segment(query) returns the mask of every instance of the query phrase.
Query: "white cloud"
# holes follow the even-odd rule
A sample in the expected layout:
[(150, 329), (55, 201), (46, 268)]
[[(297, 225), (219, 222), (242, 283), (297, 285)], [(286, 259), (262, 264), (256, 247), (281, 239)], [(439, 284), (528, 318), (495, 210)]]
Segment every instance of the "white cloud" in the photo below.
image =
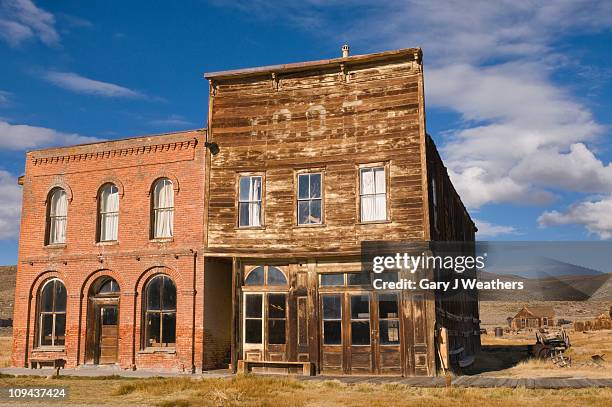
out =
[(479, 238), (488, 237), (495, 237), (501, 235), (512, 235), (520, 233), (515, 227), (511, 226), (497, 225), (483, 220), (473, 219), (478, 229), (477, 235)]
[(195, 124), (182, 116), (176, 114), (172, 114), (166, 118), (153, 120), (149, 123), (156, 126), (192, 126)]
[(588, 200), (572, 205), (565, 212), (560, 212), (555, 210), (545, 212), (537, 219), (541, 227), (575, 224), (584, 226), (590, 233), (598, 235), (601, 239), (608, 239), (612, 238), (612, 195), (596, 200)]
[(84, 77), (76, 73), (68, 72), (60, 72), (52, 71), (44, 74), (44, 79), (55, 85), (77, 93), (88, 94), (106, 97), (129, 98), (140, 98), (145, 96), (138, 92), (125, 87)]
[(2, 17), (0, 17), (0, 37), (4, 40), (11, 46), (16, 47), (21, 45), (25, 41), (36, 38), (46, 45), (51, 46), (59, 45), (60, 37), (55, 27), (55, 17), (50, 13), (38, 7), (30, 0), (1, 0), (0, 5), (0, 10)]
[(22, 150), (33, 149), (51, 146), (55, 146), (95, 142), (102, 140), (94, 137), (87, 137), (72, 133), (64, 133), (48, 128), (19, 124), (16, 125), (0, 120), (0, 149), (15, 150)]
[(6, 106), (10, 104), (10, 100), (11, 94), (10, 92), (0, 90), (0, 106)]
[(15, 239), (18, 237), (19, 227), (19, 222), (21, 210), (21, 189), (17, 184), (17, 179), (9, 173), (0, 169), (0, 190), (3, 192), (0, 195), (0, 240)]

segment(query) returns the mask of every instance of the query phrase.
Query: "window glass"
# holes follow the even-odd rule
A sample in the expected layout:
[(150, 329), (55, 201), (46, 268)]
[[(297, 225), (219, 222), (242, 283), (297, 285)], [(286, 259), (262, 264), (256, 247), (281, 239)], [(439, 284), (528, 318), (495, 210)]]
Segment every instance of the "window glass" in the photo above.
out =
[(368, 320), (370, 316), (369, 303), (369, 295), (351, 295), (351, 319), (359, 319), (368, 318)]
[(341, 295), (327, 295), (322, 297), (323, 301), (323, 315), (324, 319), (341, 319)]
[(100, 195), (99, 211), (100, 209), (99, 220), (100, 229), (99, 241), (113, 241), (117, 240), (118, 232), (119, 200), (119, 192), (117, 187), (111, 183), (102, 188)]
[(361, 221), (373, 221), (386, 220), (387, 216), (386, 211), (386, 188), (385, 167), (374, 167), (372, 168), (364, 168), (360, 169), (360, 188), (361, 210)]
[(366, 285), (370, 284), (370, 274), (365, 272), (359, 272), (355, 273), (347, 273), (347, 284), (350, 285)]
[(148, 282), (146, 291), (147, 295), (146, 301), (147, 307), (145, 311), (145, 346), (161, 346), (166, 347), (175, 345), (176, 341), (176, 287), (173, 281), (167, 275), (157, 275)]
[(286, 321), (283, 319), (279, 319), (275, 320), (272, 319), (268, 321), (268, 344), (286, 344), (285, 331), (285, 325)]
[(245, 285), (264, 285), (264, 268), (260, 266), (250, 271), (245, 280)]
[(251, 295), (246, 295), (245, 316), (248, 318), (262, 318), (262, 294), (253, 294)]
[(278, 268), (270, 266), (268, 269), (268, 284), (271, 285), (286, 285), (287, 281), (285, 275)]
[(321, 173), (308, 173), (298, 175), (298, 191), (297, 214), (298, 224), (318, 224), (322, 223), (321, 184)]
[(48, 244), (58, 244), (65, 243), (66, 237), (67, 209), (68, 204), (66, 192), (61, 187), (53, 190), (49, 198), (48, 204), (49, 206), (47, 223), (48, 221), (48, 231), (47, 240)]
[(379, 294), (379, 318), (398, 318), (399, 314), (398, 313), (398, 309), (397, 294)]
[(337, 273), (333, 274), (320, 274), (320, 282), (321, 286), (343, 286), (344, 284), (344, 275), (340, 273)]
[(239, 182), (239, 226), (243, 227), (248, 226), (261, 226), (261, 216), (262, 176), (241, 176)]
[(53, 322), (54, 318), (53, 314), (43, 314), (41, 317), (41, 335), (40, 346), (51, 346), (52, 344)]
[(399, 345), (399, 320), (382, 320), (379, 322), (380, 334), (380, 340), (382, 345)]
[(52, 279), (45, 283), (39, 294), (39, 315), (38, 324), (39, 333), (38, 342), (39, 346), (63, 346), (65, 338), (66, 307), (67, 295), (64, 284), (59, 279)]
[(245, 322), (245, 342), (251, 344), (258, 344), (262, 343), (262, 319), (247, 319)]
[(109, 293), (117, 293), (120, 291), (119, 286), (115, 280), (113, 279), (108, 279), (103, 283), (98, 291), (98, 292), (102, 294)]
[(41, 293), (41, 311), (48, 312), (53, 312), (53, 304), (54, 286), (54, 282), (48, 282), (44, 287)]
[(285, 294), (268, 294), (268, 318), (286, 318), (286, 300)]
[(173, 236), (174, 202), (174, 191), (173, 184), (168, 178), (164, 178), (157, 180), (154, 186), (153, 203), (153, 238), (167, 238)]

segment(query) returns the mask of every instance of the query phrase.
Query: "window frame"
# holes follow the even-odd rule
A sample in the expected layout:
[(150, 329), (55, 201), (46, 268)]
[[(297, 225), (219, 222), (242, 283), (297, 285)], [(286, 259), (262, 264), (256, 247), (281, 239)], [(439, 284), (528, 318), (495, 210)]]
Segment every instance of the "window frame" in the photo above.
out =
[[(160, 177), (155, 179), (151, 185), (150, 194), (150, 218), (149, 239), (156, 241), (165, 241), (174, 239), (175, 229), (174, 229), (176, 209), (176, 201), (175, 203), (176, 196), (175, 183), (170, 177)], [(172, 234), (169, 236), (156, 236), (156, 215), (159, 210), (164, 210), (172, 213)], [(156, 192), (157, 184), (164, 181), (168, 181), (170, 183), (173, 196), (172, 202), (173, 202), (172, 207), (157, 207)]]
[[(177, 324), (177, 317), (179, 305), (179, 301), (178, 290), (175, 281), (168, 274), (157, 274), (148, 279), (148, 280), (143, 287), (142, 306), (142, 314), (141, 323), (142, 328), (141, 332), (142, 338), (142, 344), (141, 349), (164, 350), (172, 350), (176, 349), (177, 341), (177, 336), (176, 332)], [(149, 329), (147, 323), (147, 318), (149, 314), (159, 314), (159, 318), (160, 322), (159, 327), (159, 346), (153, 346), (149, 345)], [(173, 283), (175, 291), (175, 309), (163, 309), (163, 281), (164, 277), (168, 279)], [(159, 310), (148, 310), (149, 286), (156, 278), (162, 278), (162, 284), (160, 284)], [(175, 342), (169, 346), (170, 342), (164, 345), (163, 330), (163, 318), (164, 314), (174, 314), (174, 328), (175, 332), (174, 336)]]
[[(47, 195), (46, 204), (45, 229), (45, 233), (44, 246), (62, 246), (66, 245), (67, 237), (67, 232), (68, 210), (69, 203), (68, 192), (63, 187), (57, 186), (51, 189)], [(61, 190), (64, 193), (66, 201), (66, 215), (60, 216), (52, 214), (52, 199), (53, 195)], [(64, 224), (65, 222), (64, 231), (64, 240), (61, 242), (51, 241), (51, 232), (52, 228), (51, 226), (53, 221), (59, 218), (64, 218)]]
[[(101, 185), (98, 190), (97, 198), (97, 210), (96, 233), (96, 243), (106, 244), (118, 242), (119, 238), (119, 220), (121, 204), (120, 205), (121, 195), (121, 191), (118, 185), (112, 182), (108, 182)], [(109, 214), (116, 214), (117, 222), (116, 239), (102, 240), (102, 225), (103, 215), (107, 215)], [(110, 212), (102, 212), (102, 194), (104, 190), (109, 187), (112, 188), (114, 187), (117, 191), (118, 201), (118, 210)]]
[[(265, 205), (266, 183), (265, 172), (238, 172), (236, 176), (235, 200), (236, 204), (235, 211), (236, 214), (235, 229), (265, 229)], [(261, 192), (259, 201), (241, 201), (240, 196), (240, 180), (244, 177), (261, 177)], [(240, 203), (251, 203), (253, 202), (259, 202), (260, 208), (260, 225), (250, 225), (240, 226)]]
[[(309, 168), (307, 169), (298, 169), (294, 171), (294, 226), (299, 228), (320, 227), (326, 227), (325, 204), (325, 176), (326, 168)], [(307, 175), (311, 175), (313, 174), (319, 174), (321, 178), (321, 185), (320, 198), (299, 198), (299, 181), (301, 176)], [(302, 201), (311, 201), (314, 200), (319, 200), (321, 207), (321, 219), (319, 223), (305, 223), (303, 224), (299, 222), (299, 203)], [(309, 190), (310, 188), (310, 178), (309, 180)]]
[[(356, 166), (357, 173), (356, 180), (356, 196), (357, 208), (356, 219), (358, 219), (357, 223), (362, 225), (373, 224), (390, 223), (392, 218), (390, 200), (390, 162), (376, 162), (360, 164)], [(362, 198), (364, 194), (362, 194), (361, 185), (362, 185), (361, 178), (362, 170), (373, 170), (376, 168), (383, 168), (385, 175), (385, 215), (385, 219), (369, 220), (362, 220)], [(382, 195), (379, 193), (372, 194), (365, 194), (370, 196)]]
[[(53, 277), (44, 282), (38, 290), (37, 307), (37, 315), (36, 322), (37, 326), (36, 341), (36, 348), (43, 349), (58, 349), (60, 350), (65, 349), (68, 300), (68, 295), (66, 287), (62, 280), (57, 277)], [(51, 345), (42, 345), (43, 326), (42, 319), (44, 315), (52, 315), (52, 320)], [(55, 311), (56, 297), (55, 283), (57, 280), (64, 288), (66, 299), (66, 307), (65, 311)], [(56, 335), (56, 325), (57, 315), (64, 315), (65, 320), (64, 325), (64, 345), (55, 345)], [(43, 291), (47, 288), (47, 286), (53, 282), (52, 295), (52, 311), (43, 311), (42, 308)]]

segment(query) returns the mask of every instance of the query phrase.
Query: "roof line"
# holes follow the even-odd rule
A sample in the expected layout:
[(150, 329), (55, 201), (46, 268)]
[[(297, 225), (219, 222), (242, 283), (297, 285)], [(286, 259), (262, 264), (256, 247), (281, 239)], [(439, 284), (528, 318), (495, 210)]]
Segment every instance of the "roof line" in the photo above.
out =
[(417, 60), (421, 59), (422, 53), (421, 48), (405, 48), (375, 53), (356, 55), (353, 56), (302, 62), (238, 69), (204, 73), (203, 76), (207, 79), (225, 79), (241, 77), (255, 76), (270, 72), (280, 73), (283, 72), (294, 72), (311, 70), (331, 65), (344, 63), (349, 64), (365, 63), (373, 61), (398, 58), (409, 56)]
[(99, 144), (104, 144), (115, 143), (143, 138), (152, 137), (159, 137), (192, 132), (205, 131), (208, 129), (205, 127), (203, 128), (199, 128), (168, 132), (163, 133), (147, 134), (126, 137), (118, 138), (119, 139), (102, 140), (88, 143), (74, 144), (63, 146), (48, 147), (39, 149), (29, 150), (26, 151), (26, 154), (36, 152), (43, 152), (53, 150), (57, 150), (66, 148), (70, 148), (87, 146)]

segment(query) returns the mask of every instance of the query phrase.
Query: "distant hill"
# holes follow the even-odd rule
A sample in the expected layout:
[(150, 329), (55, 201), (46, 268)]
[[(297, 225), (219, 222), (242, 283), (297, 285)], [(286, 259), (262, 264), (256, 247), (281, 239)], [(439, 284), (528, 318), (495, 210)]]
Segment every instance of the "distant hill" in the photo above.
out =
[(13, 308), (15, 291), (16, 277), (16, 266), (0, 266), (0, 318), (4, 319), (13, 317)]

